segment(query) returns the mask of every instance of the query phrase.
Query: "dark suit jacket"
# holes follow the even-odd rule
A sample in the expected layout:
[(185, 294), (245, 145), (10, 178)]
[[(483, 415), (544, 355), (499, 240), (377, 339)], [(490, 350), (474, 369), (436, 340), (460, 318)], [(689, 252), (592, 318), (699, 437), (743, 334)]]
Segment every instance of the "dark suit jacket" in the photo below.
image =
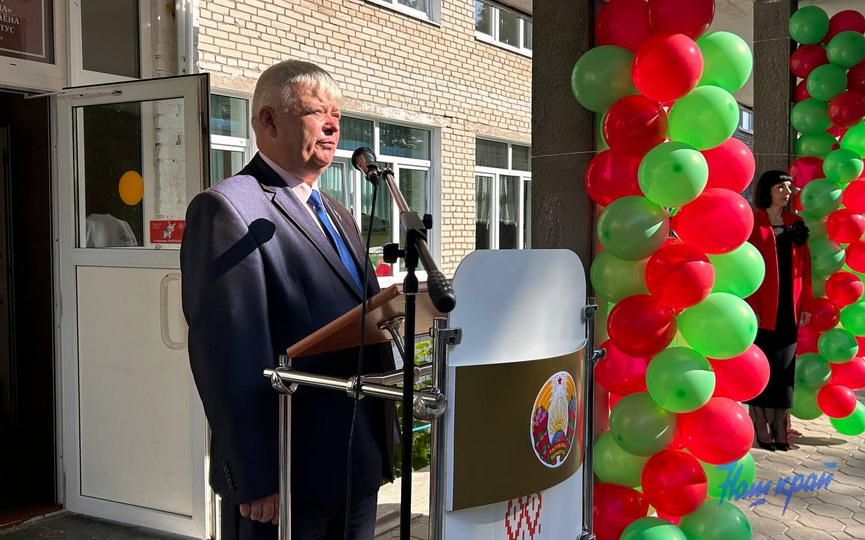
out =
[[(244, 170), (199, 194), (189, 205), (181, 255), (183, 309), (189, 326), (189, 354), (193, 374), (212, 431), (210, 483), (230, 505), (252, 501), (278, 491), (278, 395), (261, 372), (275, 366), (288, 347), (361, 303), (361, 294), (331, 244), (302, 204), (275, 171), (256, 155)], [(344, 393), (303, 387), (293, 396), (292, 451), (292, 497), (311, 502), (334, 502), (345, 498), (347, 448), (353, 403)], [(353, 492), (359, 496), (375, 493), (383, 477), (392, 477), (392, 406), (368, 397), (359, 403), (353, 462)], [(299, 370), (342, 377), (356, 374), (358, 349), (293, 359), (293, 365)], [(334, 200), (323, 194), (326, 208), (357, 262), (365, 261), (363, 245), (351, 214)], [(390, 345), (367, 346), (364, 356), (364, 373), (394, 369)], [(375, 276), (369, 269), (370, 295), (378, 292)]]

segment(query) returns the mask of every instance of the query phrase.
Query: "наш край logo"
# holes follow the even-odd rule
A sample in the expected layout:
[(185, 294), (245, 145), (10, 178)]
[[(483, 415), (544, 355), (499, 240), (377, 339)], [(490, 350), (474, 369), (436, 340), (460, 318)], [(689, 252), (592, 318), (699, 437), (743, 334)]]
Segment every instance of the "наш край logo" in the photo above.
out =
[(535, 453), (540, 462), (549, 468), (557, 468), (565, 462), (574, 443), (577, 418), (577, 405), (576, 388), (573, 377), (567, 371), (559, 371), (549, 378), (542, 387), (534, 403), (531, 420), (531, 439)]

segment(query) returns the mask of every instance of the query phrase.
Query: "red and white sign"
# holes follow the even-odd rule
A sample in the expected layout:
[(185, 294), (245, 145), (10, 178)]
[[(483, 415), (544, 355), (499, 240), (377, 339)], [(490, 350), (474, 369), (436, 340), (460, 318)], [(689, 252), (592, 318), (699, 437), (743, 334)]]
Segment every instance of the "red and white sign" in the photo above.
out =
[(177, 244), (181, 243), (186, 224), (185, 220), (152, 220), (150, 223), (150, 242), (153, 244)]

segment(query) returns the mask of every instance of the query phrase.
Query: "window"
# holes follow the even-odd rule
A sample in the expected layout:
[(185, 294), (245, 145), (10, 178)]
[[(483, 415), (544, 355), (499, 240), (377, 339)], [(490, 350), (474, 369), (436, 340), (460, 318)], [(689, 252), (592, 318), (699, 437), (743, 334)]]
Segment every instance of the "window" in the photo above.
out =
[(440, 0), (367, 0), (370, 2), (384, 6), (413, 17), (432, 22), (438, 23), (440, 19)]
[(530, 148), (526, 146), (482, 139), (476, 139), (476, 187), (475, 191), (476, 209), (476, 249), (518, 249), (531, 247), (531, 193)]
[(160, 70), (176, 68), (176, 60), (169, 55), (154, 55), (152, 39), (158, 32), (173, 30), (173, 22), (167, 17), (152, 17), (153, 9), (152, 0), (88, 0), (70, 3), (72, 37), (71, 42), (71, 81), (73, 85), (113, 82), (151, 77)]
[(740, 116), (739, 129), (744, 132), (751, 134), (753, 134), (753, 113), (749, 111), (742, 109), (740, 112)]
[[(374, 149), (380, 166), (390, 167), (409, 208), (420, 215), (432, 212), (432, 158), (433, 132), (425, 128), (374, 120), (351, 117), (344, 114), (340, 121), (341, 134), (336, 159), (319, 181), (319, 188), (337, 199), (352, 212), (360, 227), (364, 241), (368, 232), (372, 214), (372, 231), (370, 249), (370, 256), (377, 274), (382, 279), (404, 272), (403, 260), (391, 265), (382, 261), (382, 247), (388, 243), (404, 243), (400, 230), (398, 208), (385, 183), (380, 183), (374, 209), (372, 204), (373, 188), (350, 164), (351, 153), (357, 148), (364, 146)], [(428, 244), (432, 252), (434, 242), (430, 233)]]
[(228, 95), (212, 94), (210, 99), (211, 163), (211, 185), (237, 173), (251, 157), (251, 142), (249, 116), (249, 99)]
[(531, 56), (532, 48), (532, 23), (530, 19), (484, 1), (475, 0), (475, 16), (476, 36), (479, 40), (495, 44)]

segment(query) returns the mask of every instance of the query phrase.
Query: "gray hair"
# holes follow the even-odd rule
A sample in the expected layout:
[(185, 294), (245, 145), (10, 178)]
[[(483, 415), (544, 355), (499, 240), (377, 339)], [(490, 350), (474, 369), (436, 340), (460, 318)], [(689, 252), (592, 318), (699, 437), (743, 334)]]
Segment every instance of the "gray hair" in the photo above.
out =
[(252, 115), (251, 122), (254, 130), (258, 129), (258, 114), (263, 107), (272, 107), (281, 111), (287, 111), (298, 101), (298, 89), (311, 89), (313, 92), (322, 91), (326, 94), (337, 99), (341, 99), (341, 91), (335, 80), (327, 71), (312, 63), (298, 60), (286, 60), (271, 66), (262, 73), (256, 84), (252, 102)]

